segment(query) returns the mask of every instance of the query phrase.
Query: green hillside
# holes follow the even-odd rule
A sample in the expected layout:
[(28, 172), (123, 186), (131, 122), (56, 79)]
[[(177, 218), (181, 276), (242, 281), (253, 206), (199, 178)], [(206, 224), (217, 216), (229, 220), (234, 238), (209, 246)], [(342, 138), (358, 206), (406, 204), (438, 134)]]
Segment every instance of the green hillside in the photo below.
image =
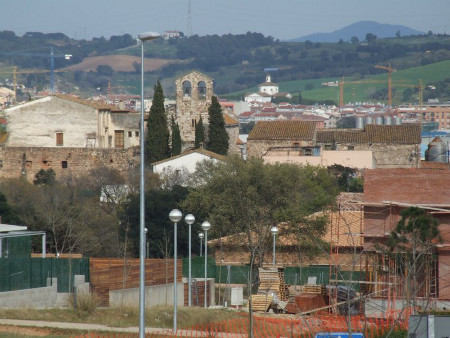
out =
[[(402, 97), (403, 91), (410, 86), (417, 86), (422, 79), (423, 86), (450, 78), (450, 60), (448, 60), (423, 66), (397, 71), (392, 73), (393, 90), (393, 104), (398, 104), (403, 102)], [(342, 80), (338, 78), (322, 78), (324, 79), (304, 80), (291, 81), (279, 83), (280, 91), (287, 91), (295, 94), (300, 89), (302, 92), (302, 97), (308, 99), (320, 101), (329, 100), (339, 101), (339, 87), (321, 87), (322, 82)], [(344, 102), (376, 101), (370, 98), (373, 93), (387, 88), (387, 73), (364, 77), (361, 81), (386, 81), (386, 84), (347, 84), (344, 88)], [(306, 89), (308, 84), (313, 85), (313, 89), (309, 90)], [(418, 93), (412, 97), (417, 101)], [(354, 80), (349, 78), (345, 78), (346, 82)], [(418, 91), (411, 87), (414, 92)], [(257, 88), (251, 88), (253, 91)]]

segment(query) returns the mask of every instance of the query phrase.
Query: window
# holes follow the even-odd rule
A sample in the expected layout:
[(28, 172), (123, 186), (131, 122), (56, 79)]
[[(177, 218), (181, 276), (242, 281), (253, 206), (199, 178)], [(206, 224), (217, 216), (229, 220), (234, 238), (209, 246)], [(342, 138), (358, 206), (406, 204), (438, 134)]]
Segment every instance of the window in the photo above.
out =
[(68, 165), (67, 161), (62, 161), (61, 163), (61, 167), (64, 169), (65, 169), (69, 166)]
[(128, 131), (128, 137), (131, 138), (132, 136), (132, 132), (130, 131)]
[(201, 99), (206, 99), (206, 85), (204, 81), (200, 81), (198, 84), (198, 97)]
[(312, 156), (312, 149), (310, 148), (305, 148), (304, 151), (304, 156)]
[(137, 131), (135, 131), (135, 137), (139, 137), (139, 132)]
[(196, 124), (196, 120), (194, 119), (191, 120), (192, 126), (192, 128), (195, 128)]
[(347, 150), (352, 151), (354, 150), (354, 146), (349, 146), (348, 145)]
[(190, 97), (191, 95), (191, 85), (190, 81), (185, 81), (182, 83), (183, 91), (183, 97)]
[(326, 144), (324, 148), (326, 150), (332, 150), (332, 145), (328, 144)]
[(56, 146), (63, 146), (63, 133), (61, 132), (57, 132), (56, 135)]

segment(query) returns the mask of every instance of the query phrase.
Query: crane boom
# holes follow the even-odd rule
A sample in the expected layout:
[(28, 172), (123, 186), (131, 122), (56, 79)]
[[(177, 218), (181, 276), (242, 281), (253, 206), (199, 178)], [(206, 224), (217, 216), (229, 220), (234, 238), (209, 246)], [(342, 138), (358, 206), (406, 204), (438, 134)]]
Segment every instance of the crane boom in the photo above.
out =
[(388, 105), (391, 106), (392, 106), (392, 72), (397, 70), (391, 66), (390, 62), (388, 65), (389, 66), (375, 65), (374, 68), (381, 69), (388, 71)]
[(0, 54), (5, 55), (12, 55), (10, 56), (16, 55), (29, 56), (44, 57), (48, 57), (50, 56), (50, 66), (51, 78), (50, 89), (53, 94), (54, 92), (54, 58), (64, 57), (67, 60), (71, 60), (69, 59), (73, 56), (70, 54), (55, 54), (54, 51), (53, 47), (51, 47), (50, 55), (49, 54), (41, 53), (37, 53), (15, 52), (0, 52)]

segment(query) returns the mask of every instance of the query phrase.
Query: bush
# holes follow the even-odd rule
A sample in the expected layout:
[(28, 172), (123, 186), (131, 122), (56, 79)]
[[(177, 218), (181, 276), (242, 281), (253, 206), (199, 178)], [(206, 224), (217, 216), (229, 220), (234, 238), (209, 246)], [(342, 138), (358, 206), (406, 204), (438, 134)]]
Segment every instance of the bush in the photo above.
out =
[(76, 300), (75, 302), (75, 297), (71, 297), (70, 300), (70, 304), (73, 309), (80, 315), (81, 314), (92, 314), (97, 308), (99, 303), (98, 299), (96, 295), (91, 293), (87, 293), (83, 292), (83, 293), (76, 294)]

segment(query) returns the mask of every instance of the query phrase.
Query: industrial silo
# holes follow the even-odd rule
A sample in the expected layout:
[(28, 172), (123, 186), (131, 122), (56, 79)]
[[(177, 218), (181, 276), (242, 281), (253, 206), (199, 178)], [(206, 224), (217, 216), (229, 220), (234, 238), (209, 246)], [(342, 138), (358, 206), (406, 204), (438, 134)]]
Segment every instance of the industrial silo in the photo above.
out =
[(392, 125), (392, 117), (390, 116), (384, 116), (384, 125)]
[(366, 117), (365, 125), (373, 124), (373, 118), (369, 116)]
[(364, 118), (362, 117), (357, 117), (356, 120), (356, 128), (359, 129), (364, 129)]
[(448, 146), (447, 142), (446, 142), (439, 137), (435, 137), (428, 145), (428, 149), (425, 152), (425, 160), (431, 162), (439, 162), (448, 163)]
[(402, 125), (402, 120), (399, 116), (395, 116), (394, 119), (394, 125)]
[(383, 117), (381, 116), (377, 116), (375, 120), (376, 125), (383, 125)]

